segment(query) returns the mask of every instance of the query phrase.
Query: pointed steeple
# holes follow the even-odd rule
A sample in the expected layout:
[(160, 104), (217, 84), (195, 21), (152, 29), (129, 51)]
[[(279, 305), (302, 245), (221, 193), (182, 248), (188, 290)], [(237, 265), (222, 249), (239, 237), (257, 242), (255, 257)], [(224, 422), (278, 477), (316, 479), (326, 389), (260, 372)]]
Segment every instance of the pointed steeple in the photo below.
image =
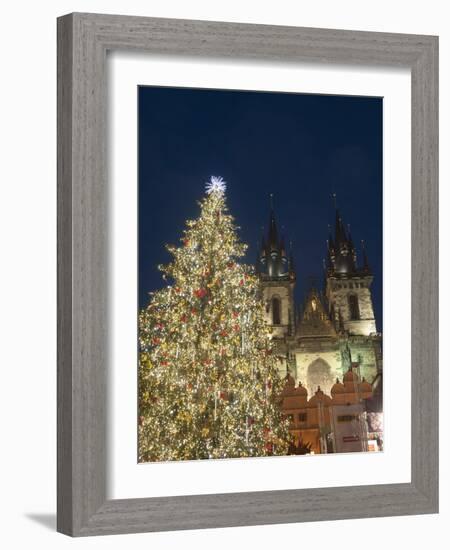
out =
[(335, 218), (335, 236), (336, 246), (340, 246), (341, 244), (347, 240), (345, 229), (340, 213), (338, 209), (336, 209)]
[(370, 269), (364, 244), (362, 241), (362, 251), (360, 263), (358, 264), (357, 253), (349, 223), (345, 224), (340, 212), (335, 202), (333, 212), (335, 216), (334, 234), (329, 236), (327, 243), (326, 270), (326, 281), (325, 285), (327, 300), (326, 305), (335, 329), (338, 333), (347, 334), (369, 335), (376, 332), (376, 327), (370, 290), (373, 279), (373, 274)]
[(327, 261), (329, 270), (338, 273), (352, 273), (356, 271), (356, 252), (353, 243), (350, 228), (346, 229), (339, 210), (336, 203), (336, 194), (333, 194), (333, 198), (335, 211), (335, 224), (334, 239), (329, 228), (328, 251)]
[(270, 194), (270, 216), (269, 223), (268, 244), (270, 248), (270, 252), (276, 250), (278, 246), (278, 234), (273, 205), (273, 194)]
[(273, 194), (270, 194), (270, 208), (269, 225), (267, 238), (262, 237), (261, 241), (262, 243), (259, 264), (260, 262), (259, 271), (263, 277), (276, 278), (292, 278), (293, 268), (293, 259), (287, 257), (284, 235), (279, 238), (279, 236), (274, 209), (274, 205)]

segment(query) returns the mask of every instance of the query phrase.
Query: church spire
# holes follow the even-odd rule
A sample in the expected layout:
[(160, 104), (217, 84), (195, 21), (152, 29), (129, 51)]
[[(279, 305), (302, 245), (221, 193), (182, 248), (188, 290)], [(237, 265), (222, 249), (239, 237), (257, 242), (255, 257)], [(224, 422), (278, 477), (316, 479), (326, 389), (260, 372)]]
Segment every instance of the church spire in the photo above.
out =
[(334, 235), (329, 237), (327, 249), (328, 255), (326, 259), (326, 287), (327, 307), (336, 332), (362, 335), (366, 336), (376, 332), (376, 326), (375, 322), (370, 288), (373, 280), (373, 275), (370, 270), (364, 245), (362, 247), (362, 265), (357, 265), (357, 256), (350, 225), (346, 225), (335, 203), (334, 208), (335, 220)]
[(293, 272), (293, 260), (292, 256), (288, 259), (286, 251), (284, 236), (279, 237), (278, 229), (276, 219), (274, 208), (274, 199), (273, 194), (270, 194), (270, 204), (269, 227), (266, 239), (263, 233), (258, 270), (263, 277), (276, 278), (290, 277)]
[(346, 241), (346, 237), (345, 230), (340, 213), (338, 209), (336, 209), (335, 214), (335, 238), (336, 244), (338, 247), (341, 243)]
[(337, 207), (336, 195), (334, 192), (332, 196), (333, 197), (335, 212), (335, 224), (334, 239), (330, 233), (328, 241), (328, 263), (331, 264), (331, 271), (338, 273), (353, 273), (356, 269), (356, 254), (349, 226), (347, 230), (346, 229), (339, 210)]
[[(337, 203), (337, 197), (336, 193), (332, 193), (332, 197), (335, 214), (335, 241), (337, 248), (340, 244), (340, 243), (346, 240), (345, 230)], [(330, 234), (330, 242), (332, 240)]]
[(271, 251), (276, 250), (278, 246), (278, 234), (276, 222), (275, 217), (273, 202), (273, 195), (271, 192), (270, 197), (270, 216), (269, 223), (268, 244)]

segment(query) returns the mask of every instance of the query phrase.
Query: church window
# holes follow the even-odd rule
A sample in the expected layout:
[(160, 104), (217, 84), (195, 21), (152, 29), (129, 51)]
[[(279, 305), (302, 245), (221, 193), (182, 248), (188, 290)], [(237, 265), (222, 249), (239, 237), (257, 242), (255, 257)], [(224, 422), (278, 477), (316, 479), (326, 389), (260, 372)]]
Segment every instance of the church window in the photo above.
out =
[(358, 298), (356, 295), (352, 294), (348, 296), (348, 302), (350, 315), (350, 319), (353, 320), (359, 320), (360, 318), (360, 314), (359, 307)]
[(272, 319), (273, 325), (280, 325), (281, 323), (281, 302), (279, 298), (277, 297), (273, 297), (272, 300)]

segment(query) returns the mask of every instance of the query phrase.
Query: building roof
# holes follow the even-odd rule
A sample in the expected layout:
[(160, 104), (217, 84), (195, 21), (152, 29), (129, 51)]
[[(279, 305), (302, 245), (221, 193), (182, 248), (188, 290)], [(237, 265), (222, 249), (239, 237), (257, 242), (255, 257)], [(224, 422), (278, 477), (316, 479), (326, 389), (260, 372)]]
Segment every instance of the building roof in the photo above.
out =
[(279, 235), (273, 204), (273, 197), (271, 194), (271, 202), (269, 220), (269, 224), (267, 234), (262, 233), (261, 244), (258, 254), (256, 265), (257, 270), (263, 279), (295, 279), (295, 274), (292, 250), (288, 253), (286, 248), (284, 235)]
[(329, 231), (329, 236), (327, 242), (327, 255), (326, 266), (327, 274), (336, 276), (347, 275), (365, 275), (370, 274), (370, 269), (364, 242), (361, 240), (362, 246), (363, 266), (358, 266), (356, 249), (354, 245), (349, 225), (344, 224), (343, 219), (339, 210), (335, 205), (335, 213), (334, 236)]

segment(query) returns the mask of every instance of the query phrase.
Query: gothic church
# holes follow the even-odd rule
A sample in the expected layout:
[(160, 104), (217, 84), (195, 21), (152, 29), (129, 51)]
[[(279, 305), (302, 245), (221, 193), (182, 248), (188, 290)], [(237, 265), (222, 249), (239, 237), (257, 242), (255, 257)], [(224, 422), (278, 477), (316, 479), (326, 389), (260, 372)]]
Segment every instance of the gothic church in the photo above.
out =
[(353, 368), (360, 379), (375, 387), (382, 374), (382, 336), (377, 331), (371, 293), (373, 277), (364, 247), (362, 253), (362, 262), (358, 264), (356, 251), (350, 231), (346, 229), (340, 214), (336, 208), (334, 234), (330, 231), (324, 265), (324, 282), (323, 290), (312, 285), (301, 308), (297, 309), (294, 300), (294, 289), (296, 282), (296, 275), (292, 253), (288, 253), (283, 239), (278, 234), (274, 211), (272, 205), (268, 231), (262, 241), (258, 255), (256, 268), (260, 278), (267, 322), (271, 326), (277, 355), (280, 359), (280, 374), (289, 378), (297, 385), (301, 383), (312, 397), (319, 389), (329, 395), (337, 379), (343, 380), (344, 375)]

